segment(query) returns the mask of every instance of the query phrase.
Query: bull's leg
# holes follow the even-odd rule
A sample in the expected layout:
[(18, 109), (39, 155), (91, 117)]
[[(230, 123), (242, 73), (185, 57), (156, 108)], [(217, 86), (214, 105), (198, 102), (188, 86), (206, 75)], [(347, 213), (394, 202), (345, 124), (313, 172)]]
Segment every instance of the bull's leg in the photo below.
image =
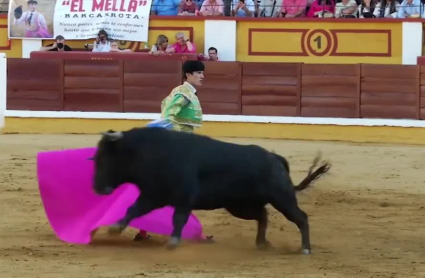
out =
[(266, 207), (251, 207), (249, 208), (226, 208), (229, 213), (238, 218), (246, 220), (257, 220), (258, 224), (257, 234), (256, 239), (256, 244), (258, 249), (266, 249), (272, 246), (267, 240), (266, 237), (266, 233), (268, 222), (268, 213)]
[(310, 254), (311, 250), (308, 218), (307, 214), (299, 208), (296, 198), (295, 194), (291, 192), (291, 195), (285, 194), (285, 196), (280, 195), (280, 198), (272, 201), (271, 204), (279, 211), (290, 221), (296, 224), (299, 229), (301, 234), (302, 248), (302, 254)]
[(267, 210), (264, 206), (261, 211), (260, 217), (257, 219), (258, 223), (258, 228), (256, 242), (257, 247), (261, 249), (266, 249), (272, 246), (271, 245), (266, 239), (266, 233), (268, 222), (268, 214)]
[(108, 231), (111, 234), (118, 234), (122, 233), (133, 219), (140, 217), (149, 213), (155, 209), (159, 208), (160, 207), (156, 205), (149, 201), (145, 199), (142, 196), (137, 199), (133, 205), (128, 208), (125, 216), (114, 225), (111, 226)]
[(182, 231), (189, 218), (191, 211), (191, 210), (186, 208), (176, 207), (173, 216), (173, 231), (171, 235), (171, 237), (168, 243), (168, 249), (175, 249), (179, 244), (181, 240), (181, 237)]

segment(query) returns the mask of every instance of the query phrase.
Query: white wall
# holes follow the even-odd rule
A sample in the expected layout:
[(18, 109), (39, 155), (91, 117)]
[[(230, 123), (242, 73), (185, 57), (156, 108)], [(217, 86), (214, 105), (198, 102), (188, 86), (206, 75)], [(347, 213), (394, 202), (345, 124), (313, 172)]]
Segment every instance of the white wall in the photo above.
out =
[(403, 22), (402, 25), (402, 65), (417, 65), (417, 56), (422, 56), (422, 46), (423, 28), (423, 24), (420, 22)]
[(220, 61), (236, 61), (236, 26), (237, 22), (233, 20), (205, 20), (204, 27), (205, 28), (204, 53), (208, 55), (208, 48), (215, 47), (218, 51), (218, 56)]
[(6, 92), (7, 84), (6, 86), (7, 80), (7, 65), (6, 54), (2, 53), (0, 53), (0, 131), (4, 124), (4, 116), (6, 108)]
[(22, 42), (22, 58), (30, 58), (30, 53), (33, 51), (37, 51), (41, 48), (42, 44), (42, 40), (34, 39), (36, 40), (29, 40), (23, 39)]

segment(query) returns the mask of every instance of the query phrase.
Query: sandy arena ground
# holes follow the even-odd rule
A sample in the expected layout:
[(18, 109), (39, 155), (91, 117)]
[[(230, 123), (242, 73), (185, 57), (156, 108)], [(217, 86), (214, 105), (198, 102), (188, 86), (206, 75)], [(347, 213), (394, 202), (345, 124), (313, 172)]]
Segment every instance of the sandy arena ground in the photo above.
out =
[(304, 176), (317, 150), (322, 150), (324, 158), (331, 160), (333, 167), (330, 173), (308, 190), (299, 194), (300, 207), (309, 214), (313, 254), (309, 256), (300, 255), (300, 236), (297, 227), (271, 208), (268, 236), (275, 248), (268, 251), (257, 251), (254, 244), (256, 222), (235, 219), (223, 211), (207, 212), (196, 212), (205, 226), (206, 234), (213, 234), (217, 242), (212, 245), (185, 243), (178, 249), (172, 252), (165, 250), (166, 237), (155, 236), (147, 242), (132, 242), (133, 230), (129, 230), (117, 239), (107, 238), (101, 229), (93, 245), (75, 246), (59, 241), (53, 233), (46, 219), (38, 190), (35, 159), (36, 153), (43, 150), (93, 146), (100, 137), (77, 135), (0, 135), (0, 277), (36, 278), (41, 277), (62, 278), (103, 277), (125, 278), (136, 277), (179, 277), (183, 278), (238, 277), (339, 277), (425, 277), (425, 148), (418, 146), (355, 144), (327, 142), (305, 142), (270, 140), (234, 139), (224, 139), (242, 144), (255, 143), (288, 157), (291, 164), (294, 182), (298, 183)]

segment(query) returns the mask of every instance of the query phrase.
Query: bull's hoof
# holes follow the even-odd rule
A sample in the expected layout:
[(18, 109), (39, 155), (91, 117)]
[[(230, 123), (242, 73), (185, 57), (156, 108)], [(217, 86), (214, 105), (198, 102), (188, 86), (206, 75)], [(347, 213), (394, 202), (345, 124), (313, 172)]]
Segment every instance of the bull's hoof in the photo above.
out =
[(200, 243), (204, 243), (209, 244), (215, 243), (215, 241), (213, 237), (214, 236), (207, 236), (204, 238), (199, 240)]
[(306, 255), (310, 255), (311, 254), (311, 250), (309, 249), (302, 249), (302, 254)]
[(260, 250), (268, 250), (273, 248), (273, 247), (270, 242), (267, 241), (262, 243), (257, 243), (257, 249)]
[(113, 225), (108, 228), (108, 234), (111, 235), (118, 235), (122, 233), (124, 229), (121, 225), (115, 224), (117, 225)]
[(172, 250), (176, 249), (180, 242), (180, 239), (176, 237), (172, 237), (169, 241), (167, 245), (167, 249), (170, 250)]

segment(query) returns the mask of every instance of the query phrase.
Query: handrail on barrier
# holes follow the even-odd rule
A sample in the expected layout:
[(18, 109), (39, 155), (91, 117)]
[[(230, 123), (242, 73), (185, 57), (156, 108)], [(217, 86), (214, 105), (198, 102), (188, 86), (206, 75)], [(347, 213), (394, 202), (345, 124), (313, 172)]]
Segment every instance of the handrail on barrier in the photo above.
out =
[(30, 54), (30, 59), (52, 59), (75, 60), (162, 60), (160, 61), (169, 60), (175, 60), (179, 61), (190, 60), (198, 60), (198, 54), (175, 54), (151, 55), (147, 53), (125, 52), (116, 53), (112, 52), (94, 52), (82, 52), (78, 51), (66, 52), (56, 52), (32, 51)]
[(6, 107), (6, 103), (7, 99), (6, 95), (7, 81), (7, 65), (6, 54), (4, 53), (0, 53), (0, 132), (3, 127), (4, 127), (4, 123)]

